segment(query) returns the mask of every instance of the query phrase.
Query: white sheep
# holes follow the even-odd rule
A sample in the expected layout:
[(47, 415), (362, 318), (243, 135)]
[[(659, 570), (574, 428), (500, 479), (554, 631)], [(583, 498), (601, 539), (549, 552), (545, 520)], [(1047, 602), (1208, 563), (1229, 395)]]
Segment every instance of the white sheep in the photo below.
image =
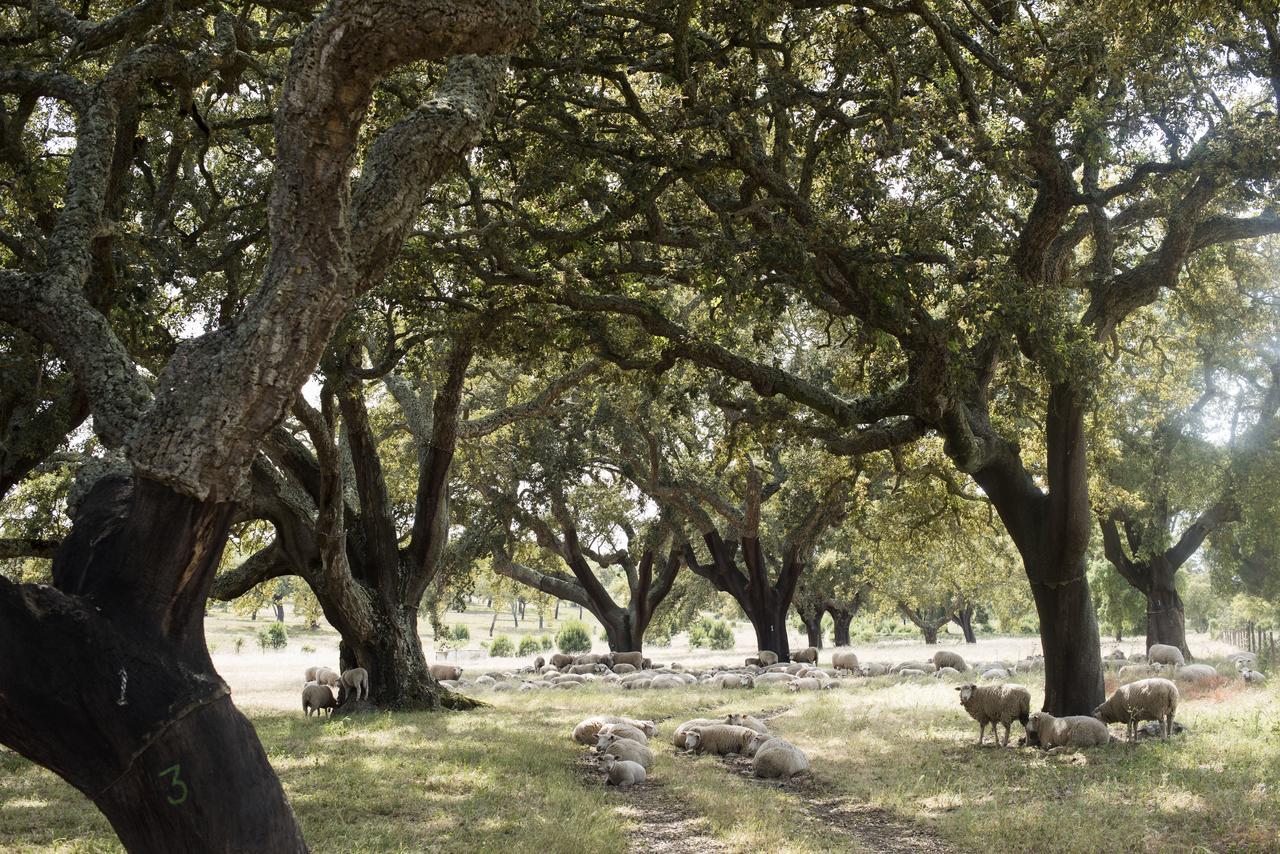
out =
[(577, 724), (573, 731), (573, 738), (576, 742), (586, 745), (594, 744), (597, 740), (600, 730), (605, 726), (611, 724), (627, 724), (641, 731), (647, 736), (653, 736), (656, 732), (656, 723), (651, 720), (642, 720), (619, 716), (599, 715), (587, 718)]
[(1002, 679), (1009, 678), (1010, 674), (1008, 670), (1001, 668), (991, 668), (981, 674), (980, 679), (984, 681), (992, 681)]
[(654, 678), (645, 676), (647, 677), (633, 680), (623, 680), (621, 684), (624, 690), (639, 690), (649, 688)]
[(1260, 684), (1266, 681), (1266, 676), (1261, 672), (1252, 669), (1245, 665), (1241, 665), (1238, 671), (1244, 682), (1248, 684)]
[(923, 677), (927, 675), (924, 670), (916, 668), (904, 668), (898, 671), (898, 675), (902, 677), (913, 678)]
[(686, 749), (688, 746), (686, 742), (686, 738), (689, 732), (695, 728), (716, 725), (727, 722), (717, 719), (712, 719), (703, 718), (686, 721), (678, 726), (673, 734), (672, 741), (673, 745), (680, 749)]
[(1151, 663), (1177, 666), (1181, 666), (1186, 663), (1182, 652), (1178, 647), (1166, 644), (1153, 644), (1148, 650), (1148, 659)]
[(821, 690), (823, 686), (822, 682), (816, 678), (810, 677), (794, 678), (787, 686), (789, 690), (794, 692), (804, 690)]
[(766, 735), (757, 735), (750, 749), (753, 754), (753, 772), (755, 777), (787, 779), (808, 770), (810, 766), (806, 755), (798, 748), (782, 739)]
[(672, 689), (685, 687), (686, 683), (678, 674), (661, 674), (653, 677), (649, 686), (652, 689)]
[(432, 677), (438, 680), (449, 680), (456, 681), (462, 678), (462, 668), (457, 666), (437, 663), (432, 663), (428, 667)]
[(1145, 663), (1131, 664), (1122, 666), (1118, 672), (1118, 677), (1122, 683), (1136, 680), (1146, 678), (1155, 674), (1159, 669)]
[(798, 678), (784, 672), (767, 672), (755, 677), (756, 685), (779, 684), (787, 684)]
[(832, 658), (832, 665), (833, 669), (854, 672), (859, 671), (859, 661), (857, 656), (852, 650), (841, 650), (833, 653)]
[[(984, 743), (985, 727), (990, 724), (993, 730), (993, 736), (1001, 746), (1007, 746), (1012, 722), (1017, 719), (1026, 730), (1030, 706), (1030, 692), (1024, 686), (1013, 684), (979, 686), (971, 683), (957, 687), (961, 704), (974, 720), (980, 724), (979, 747)], [(1003, 741), (999, 741), (998, 724), (1003, 724), (1005, 729)]]
[(630, 664), (625, 662), (618, 662), (613, 667), (613, 672), (618, 675), (624, 675), (637, 672), (637, 668)]
[(340, 675), (332, 669), (325, 667), (320, 667), (316, 669), (315, 681), (319, 684), (331, 687), (337, 687), (340, 682)]
[(1095, 717), (1081, 715), (1056, 717), (1046, 712), (1037, 712), (1030, 715), (1026, 728), (1029, 735), (1037, 735), (1041, 745), (1047, 749), (1058, 747), (1092, 747), (1106, 744), (1111, 740), (1106, 725)]
[(754, 688), (755, 681), (753, 676), (748, 674), (736, 673), (724, 673), (713, 677), (710, 683), (722, 689), (749, 689)]
[(685, 742), (688, 749), (696, 753), (728, 754), (735, 753), (750, 755), (748, 751), (752, 749), (753, 740), (759, 733), (747, 727), (723, 724), (705, 726), (692, 728), (686, 735)]
[(769, 731), (767, 725), (762, 721), (750, 715), (738, 713), (732, 713), (727, 715), (722, 723), (729, 725), (745, 727), (761, 734), (768, 734)]
[(626, 738), (641, 744), (648, 745), (648, 736), (640, 729), (627, 723), (608, 723), (600, 728), (597, 738), (597, 744), (600, 739), (609, 735), (615, 735), (621, 738)]
[(606, 755), (601, 757), (598, 763), (598, 768), (606, 773), (606, 784), (625, 788), (644, 783), (646, 778), (646, 770), (644, 766), (634, 761), (619, 759), (612, 755)]
[(798, 662), (806, 662), (812, 664), (817, 664), (818, 652), (817, 648), (810, 646), (794, 652), (791, 656), (792, 660)]
[(941, 666), (932, 676), (935, 678), (941, 679), (960, 675), (960, 672), (955, 668), (948, 666)]
[(611, 755), (621, 759), (638, 763), (648, 770), (654, 763), (654, 755), (648, 746), (613, 735), (601, 737), (597, 750), (600, 755)]
[(777, 653), (767, 650), (758, 650), (755, 657), (759, 660), (761, 666), (769, 666), (778, 663), (779, 657)]
[(1127, 724), (1127, 735), (1131, 742), (1136, 740), (1137, 726), (1140, 721), (1155, 720), (1160, 722), (1162, 738), (1166, 740), (1173, 730), (1174, 718), (1180, 699), (1178, 688), (1172, 681), (1162, 678), (1150, 678), (1120, 686), (1103, 704), (1093, 709), (1093, 716), (1104, 724), (1123, 722)]
[(345, 670), (340, 677), (339, 695), (346, 699), (347, 694), (353, 692), (356, 700), (367, 699), (369, 691), (369, 677), (368, 672), (365, 668), (358, 667)]
[(309, 682), (302, 688), (302, 703), (306, 716), (310, 717), (313, 711), (319, 714), (326, 714), (331, 716), (333, 710), (337, 705), (334, 696), (328, 686), (315, 682)]
[(317, 673), (321, 668), (323, 666), (314, 665), (307, 668), (304, 675), (304, 685), (308, 683), (317, 681), (316, 677)]
[(884, 664), (877, 662), (869, 662), (854, 670), (860, 675), (864, 677), (872, 677), (883, 676), (887, 674), (888, 669)]
[(1176, 678), (1183, 681), (1192, 682), (1205, 682), (1210, 680), (1219, 676), (1218, 672), (1213, 666), (1205, 664), (1193, 664), (1178, 667), (1176, 671)]

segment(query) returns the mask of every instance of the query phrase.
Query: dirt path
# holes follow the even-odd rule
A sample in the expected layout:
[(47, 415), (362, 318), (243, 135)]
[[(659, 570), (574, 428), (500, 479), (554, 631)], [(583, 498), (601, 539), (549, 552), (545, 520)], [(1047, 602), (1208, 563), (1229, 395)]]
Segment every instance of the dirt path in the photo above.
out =
[(630, 833), (630, 851), (646, 854), (701, 854), (705, 852), (723, 852), (729, 850), (714, 837), (708, 820), (690, 811), (684, 801), (666, 790), (662, 782), (655, 780), (637, 788), (628, 790), (610, 790), (610, 799), (618, 802), (617, 812), (635, 822), (635, 827)]

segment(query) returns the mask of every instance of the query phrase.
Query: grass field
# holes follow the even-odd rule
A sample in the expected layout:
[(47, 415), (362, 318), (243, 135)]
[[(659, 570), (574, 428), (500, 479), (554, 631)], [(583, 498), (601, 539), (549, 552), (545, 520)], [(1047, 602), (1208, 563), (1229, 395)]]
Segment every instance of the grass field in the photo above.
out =
[[(960, 709), (952, 686), (929, 679), (907, 684), (887, 678), (845, 680), (837, 690), (804, 695), (783, 690), (639, 692), (600, 689), (476, 694), (493, 705), (471, 713), (386, 714), (357, 720), (309, 721), (297, 709), (298, 665), (329, 651), (325, 633), (294, 643), (316, 646), (316, 654), (217, 651), (216, 657), (240, 704), (254, 721), (314, 851), (851, 851), (1280, 851), (1280, 715), (1276, 687), (1246, 688), (1233, 679), (1213, 687), (1186, 691), (1179, 719), (1190, 731), (1168, 743), (1116, 744), (1080, 755), (1050, 756), (1031, 749), (976, 748), (976, 726)], [(119, 851), (107, 823), (85, 799), (54, 776), (9, 752), (0, 752), (0, 851)], [(770, 727), (805, 750), (813, 762), (813, 775), (784, 786), (743, 777), (741, 763), (676, 754), (669, 741), (673, 726), (687, 718), (739, 710), (770, 716)], [(577, 720), (603, 711), (659, 720), (658, 760), (646, 788), (634, 791), (606, 790), (581, 758), (585, 751), (569, 738)], [(897, 644), (855, 647), (864, 659), (896, 660), (920, 655), (923, 646)], [(964, 650), (973, 657), (993, 658), (1022, 651), (1027, 639), (996, 639)], [(211, 638), (238, 631), (232, 624), (211, 626)], [(1037, 705), (1042, 685), (1026, 679)]]

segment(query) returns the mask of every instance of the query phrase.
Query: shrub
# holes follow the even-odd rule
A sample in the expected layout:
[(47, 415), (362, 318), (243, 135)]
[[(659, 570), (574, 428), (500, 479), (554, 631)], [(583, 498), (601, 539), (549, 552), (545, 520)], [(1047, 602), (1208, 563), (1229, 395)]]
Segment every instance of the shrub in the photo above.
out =
[(689, 632), (689, 643), (691, 647), (699, 647), (706, 646), (715, 650), (723, 650), (732, 649), (735, 644), (733, 633), (727, 624), (723, 621), (704, 616), (699, 619), (691, 628)]
[(552, 649), (554, 644), (551, 635), (544, 635), (539, 637), (538, 642), (541, 651), (548, 651)]
[(268, 648), (277, 650), (287, 648), (288, 636), (285, 626), (281, 623), (273, 623), (267, 628), (259, 630), (258, 641), (260, 648), (265, 652)]
[(303, 645), (300, 652), (308, 654), (314, 654), (316, 651), (316, 647), (309, 645)]
[(459, 624), (453, 627), (451, 636), (454, 640), (461, 641), (466, 641), (470, 640), (470, 636), (469, 629), (463, 624)]
[(532, 636), (526, 635), (521, 639), (518, 650), (518, 655), (522, 657), (532, 655), (540, 650), (539, 641)]
[(591, 649), (591, 636), (585, 624), (577, 621), (568, 621), (562, 627), (556, 636), (556, 645), (562, 653), (568, 654), (572, 653), (587, 652)]
[(234, 641), (234, 646), (236, 654), (240, 654), (244, 645), (245, 640), (244, 637), (236, 637)]
[(513, 655), (515, 651), (515, 647), (509, 636), (505, 635), (498, 635), (492, 642), (489, 648), (489, 655), (492, 657), (508, 657)]

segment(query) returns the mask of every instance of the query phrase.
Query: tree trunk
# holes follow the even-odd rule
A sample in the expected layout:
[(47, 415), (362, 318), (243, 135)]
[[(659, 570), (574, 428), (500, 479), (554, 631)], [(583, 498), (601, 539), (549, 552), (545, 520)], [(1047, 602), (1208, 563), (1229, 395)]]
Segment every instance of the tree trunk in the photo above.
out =
[(283, 623), (285, 619), (285, 610), (283, 604), (278, 602), (273, 605), (276, 622), (280, 622)]
[(236, 710), (206, 651), (202, 616), (209, 585), (222, 552), (234, 505), (197, 501), (152, 480), (109, 477), (97, 482), (81, 505), (74, 526), (54, 561), (54, 586), (15, 585), (0, 577), (0, 728), (0, 739), (19, 753), (57, 773), (93, 801), (130, 851), (306, 851), (296, 820), (251, 724)]
[(1042, 583), (1033, 583), (1033, 593), (1039, 617), (1042, 646), (1045, 657), (1046, 680), (1044, 709), (1055, 715), (1087, 715), (1105, 699), (1103, 685), (1098, 626), (1082, 561), (1078, 580), (1056, 588)]
[(642, 651), (644, 629), (648, 627), (639, 623), (630, 612), (619, 609), (618, 614), (601, 616), (599, 613), (595, 615), (602, 625), (610, 651), (617, 652), (634, 652)]
[(1147, 649), (1154, 643), (1168, 644), (1179, 648), (1189, 662), (1193, 659), (1186, 640), (1184, 606), (1174, 584), (1175, 574), (1172, 570), (1163, 572), (1158, 568), (1162, 561), (1157, 560), (1152, 568), (1151, 587), (1147, 594)]
[(922, 623), (920, 628), (926, 645), (936, 645), (938, 642), (938, 626), (931, 623)]
[(497, 610), (494, 609), (493, 617), (488, 632), (488, 636), (492, 639), (494, 632), (498, 616)]
[(823, 649), (823, 637), (821, 624), (823, 615), (819, 612), (816, 617), (802, 618), (806, 631), (809, 646), (819, 649)]
[(519, 618), (520, 616), (518, 603), (512, 601), (512, 610), (513, 624), (515, 628), (519, 628)]
[(561, 603), (561, 600), (557, 599), (555, 605), (553, 620), (559, 621), (559, 611)]
[(832, 609), (831, 612), (834, 623), (833, 642), (836, 647), (851, 646), (850, 627), (854, 614), (850, 611)]
[(417, 606), (396, 607), (389, 611), (380, 603), (374, 603), (377, 611), (372, 632), (365, 634), (349, 630), (342, 632), (343, 640), (340, 644), (340, 666), (343, 671), (358, 666), (369, 672), (369, 702), (379, 708), (406, 710), (436, 709), (456, 706), (456, 700), (430, 675), (417, 627)]
[(966, 643), (977, 644), (977, 639), (972, 625), (974, 609), (970, 606), (958, 610), (952, 617), (952, 621), (956, 623), (962, 630)]
[(768, 650), (777, 654), (780, 662), (789, 661), (790, 652), (786, 621), (786, 616), (790, 608), (790, 602), (779, 602), (777, 595), (765, 595), (759, 608), (753, 609), (755, 613), (746, 609), (746, 603), (741, 603), (756, 633), (758, 650)]

